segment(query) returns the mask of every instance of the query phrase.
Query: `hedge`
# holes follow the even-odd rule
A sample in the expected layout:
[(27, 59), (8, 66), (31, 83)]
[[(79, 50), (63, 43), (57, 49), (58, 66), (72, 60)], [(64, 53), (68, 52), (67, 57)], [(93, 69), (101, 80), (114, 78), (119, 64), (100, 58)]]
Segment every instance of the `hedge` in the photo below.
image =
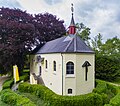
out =
[[(14, 79), (12, 78), (13, 79), (9, 79), (4, 82), (2, 86), (3, 86), (2, 89), (10, 89), (14, 83)], [(20, 76), (20, 80), (17, 82), (23, 81), (21, 80), (26, 81), (29, 79), (29, 75), (27, 74), (22, 75), (24, 76)]]
[(14, 80), (13, 79), (9, 79), (5, 81), (2, 86), (2, 89), (10, 89), (14, 83)]
[(109, 89), (115, 96), (119, 91), (119, 88), (118, 87), (113, 85), (108, 82), (100, 80), (96, 80), (97, 84), (96, 88), (92, 91), (100, 94), (101, 93), (107, 93)]
[(109, 104), (113, 106), (120, 106), (120, 93), (118, 93), (115, 97), (111, 99)]
[(103, 105), (106, 106), (111, 106), (113, 105), (107, 104)]
[(23, 81), (21, 80), (25, 81), (29, 80), (29, 74), (25, 73), (24, 75), (20, 76), (20, 81)]
[(20, 92), (24, 92), (31, 93), (37, 96), (46, 102), (49, 103), (49, 106), (103, 106), (102, 98), (99, 94), (93, 93), (88, 94), (84, 95), (76, 96), (61, 96), (56, 94), (46, 87), (41, 85), (31, 85), (27, 83), (21, 83), (18, 88), (18, 89)]
[(106, 104), (103, 106), (120, 106), (120, 98), (119, 87), (113, 85), (108, 82), (100, 80), (96, 80), (96, 84), (97, 84), (95, 89), (92, 91), (95, 93), (97, 93), (101, 95), (103, 99), (103, 104)]
[(92, 91), (100, 94), (102, 93), (105, 93), (107, 89), (107, 83), (105, 81), (97, 80), (96, 81), (96, 88)]
[(16, 94), (16, 93), (9, 89), (4, 89), (6, 90), (2, 90), (1, 93), (1, 99), (3, 102), (9, 104), (7, 105), (18, 106), (36, 106), (34, 103), (27, 98), (21, 95)]

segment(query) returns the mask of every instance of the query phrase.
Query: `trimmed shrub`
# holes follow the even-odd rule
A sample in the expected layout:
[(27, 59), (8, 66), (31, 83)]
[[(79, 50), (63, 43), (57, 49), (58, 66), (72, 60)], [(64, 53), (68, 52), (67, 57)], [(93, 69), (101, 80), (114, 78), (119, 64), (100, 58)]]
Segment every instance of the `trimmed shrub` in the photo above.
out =
[(100, 80), (96, 80), (97, 84), (95, 90), (94, 88), (93, 92), (101, 94), (102, 93), (106, 93), (106, 95), (108, 91), (110, 91), (109, 94), (110, 92), (114, 94), (112, 95), (116, 95), (119, 91), (119, 87), (113, 85), (108, 82)]
[(25, 81), (29, 80), (29, 74), (27, 74), (25, 73), (24, 75), (20, 76), (20, 81), (23, 81), (21, 80)]
[(97, 93), (101, 95), (103, 99), (103, 104), (108, 104), (109, 103), (111, 98), (114, 98), (117, 93), (118, 95), (119, 89), (118, 87), (111, 84), (107, 82), (100, 80), (96, 80), (96, 84), (97, 84), (95, 89), (92, 91), (95, 93)]
[(107, 104), (103, 105), (106, 106), (111, 106), (113, 105)]
[(107, 83), (107, 88), (111, 90), (111, 91), (114, 95), (118, 94), (119, 90), (119, 88), (118, 87), (111, 84)]
[(9, 79), (5, 81), (2, 86), (3, 86), (2, 89), (10, 89), (12, 86), (14, 82), (14, 80), (13, 79)]
[(101, 94), (101, 93), (105, 93), (107, 89), (107, 83), (105, 81), (97, 80), (96, 81), (96, 85), (97, 83), (96, 87), (93, 91), (93, 92)]
[(109, 104), (113, 106), (120, 106), (120, 93), (118, 93), (115, 97), (111, 99)]
[(17, 94), (9, 89), (4, 89), (6, 90), (2, 90), (1, 93), (1, 100), (6, 103), (13, 106), (36, 106), (34, 103), (27, 98), (23, 96)]
[(22, 83), (18, 86), (20, 87), (18, 88), (20, 92), (24, 92), (31, 93), (37, 96), (48, 103), (49, 103), (49, 106), (103, 106), (102, 98), (99, 94), (93, 93), (88, 94), (84, 95), (76, 96), (61, 96), (56, 94), (52, 91), (46, 87), (41, 85), (31, 85), (27, 83)]
[[(4, 82), (3, 85), (2, 89), (10, 89), (14, 83), (14, 79), (12, 78), (13, 79), (9, 79)], [(23, 81), (27, 81), (29, 79), (29, 75), (27, 74), (22, 75), (24, 76), (20, 76), (20, 79), (17, 83), (23, 80)]]

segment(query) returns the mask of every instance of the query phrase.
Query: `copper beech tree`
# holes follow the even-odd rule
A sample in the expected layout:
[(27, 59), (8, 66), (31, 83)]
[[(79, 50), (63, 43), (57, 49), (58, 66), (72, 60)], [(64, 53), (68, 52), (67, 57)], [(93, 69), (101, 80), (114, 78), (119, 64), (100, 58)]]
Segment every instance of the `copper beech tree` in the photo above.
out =
[(12, 70), (12, 66), (15, 64), (17, 64), (19, 68), (19, 70), (22, 70), (24, 65), (26, 55), (31, 51), (33, 47), (36, 47), (42, 43), (55, 39), (64, 35), (65, 33), (65, 29), (64, 24), (63, 26), (64, 21), (60, 20), (55, 16), (51, 14), (47, 13), (43, 14), (37, 14), (33, 16), (25, 11), (23, 11), (19, 9), (11, 9), (2, 7), (1, 9), (0, 7), (0, 73), (6, 73)]

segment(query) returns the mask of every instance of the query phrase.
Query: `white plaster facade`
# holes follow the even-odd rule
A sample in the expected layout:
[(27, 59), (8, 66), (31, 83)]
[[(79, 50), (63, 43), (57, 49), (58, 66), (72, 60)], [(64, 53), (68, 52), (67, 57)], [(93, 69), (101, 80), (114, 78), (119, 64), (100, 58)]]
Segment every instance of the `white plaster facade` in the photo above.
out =
[[(40, 67), (41, 65), (41, 77), (43, 81), (45, 86), (46, 86), (50, 89), (57, 94), (62, 95), (78, 95), (90, 93), (94, 88), (95, 77), (94, 74), (95, 74), (94, 69), (94, 60), (95, 62), (94, 55), (96, 54), (92, 53), (50, 53), (46, 54), (41, 54), (31, 55), (30, 58), (30, 83), (33, 84), (37, 84), (37, 80), (35, 80), (32, 73), (34, 73), (37, 75), (39, 75)], [(66, 66), (67, 62), (73, 62), (74, 64), (74, 74), (66, 74)], [(86, 60), (87, 61), (92, 65), (88, 67), (87, 80), (86, 82), (85, 77), (85, 67), (82, 67), (82, 66)], [(45, 59), (41, 62), (36, 62), (37, 55), (38, 56), (42, 56), (40, 57)], [(56, 61), (56, 71), (54, 71), (54, 68), (53, 61)], [(72, 93), (70, 94), (68, 94), (68, 89), (72, 89)], [(46, 59), (48, 63), (47, 65), (47, 69), (45, 63)]]

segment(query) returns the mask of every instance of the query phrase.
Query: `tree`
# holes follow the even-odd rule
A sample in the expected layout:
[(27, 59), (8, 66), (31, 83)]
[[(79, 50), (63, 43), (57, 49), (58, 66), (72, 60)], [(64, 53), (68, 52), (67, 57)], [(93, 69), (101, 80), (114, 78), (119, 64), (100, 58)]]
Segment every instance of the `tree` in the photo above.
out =
[(95, 51), (96, 55), (95, 59), (96, 61), (95, 68), (96, 66), (96, 78), (102, 79), (110, 81), (116, 79), (118, 76), (119, 78), (120, 68), (120, 64), (119, 66), (120, 62), (120, 39), (116, 38), (118, 37), (111, 38), (113, 39), (109, 39), (104, 43), (102, 43), (102, 37), (99, 33), (94, 39), (93, 41), (92, 39), (92, 45), (94, 46), (92, 46)]
[(111, 39), (109, 39), (104, 43), (106, 44), (102, 44), (104, 45), (101, 47), (101, 53), (105, 55), (116, 55), (120, 54), (120, 39), (116, 37), (115, 37)]
[(1, 21), (0, 19), (0, 64), (4, 66), (1, 67), (4, 67), (4, 71), (8, 72), (7, 71), (7, 70), (11, 71), (12, 66), (16, 64), (20, 67), (19, 68), (20, 70), (23, 66), (24, 60), (26, 53), (28, 53), (29, 50), (31, 50), (31, 44), (34, 44), (34, 29), (35, 29), (33, 25), (31, 24), (27, 24), (19, 23), (12, 21), (10, 21), (2, 19)]
[(114, 57), (112, 56), (98, 55), (96, 57), (96, 66), (95, 64), (96, 68), (96, 78), (105, 80), (110, 81), (114, 80), (119, 76), (120, 70), (120, 64), (119, 66), (120, 62), (120, 61)]
[(91, 32), (90, 33), (90, 28), (86, 27), (83, 23), (77, 23), (76, 25), (78, 30), (77, 33), (77, 35), (81, 37), (88, 45), (89, 43), (90, 37), (89, 36)]
[(51, 14), (47, 13), (43, 14), (39, 14), (35, 15), (35, 23), (36, 21), (35, 26), (37, 30), (36, 32), (38, 33), (37, 39), (39, 39), (39, 41), (46, 42), (60, 37), (64, 35), (65, 35), (66, 31), (65, 32), (65, 27), (63, 25), (64, 21), (62, 20), (57, 19), (57, 17)]
[(98, 35), (94, 37), (95, 38), (91, 40), (93, 50), (97, 51), (96, 52), (96, 53), (101, 51), (101, 46), (103, 45), (102, 40), (102, 35), (99, 33)]
[(25, 11), (18, 9), (0, 8), (0, 64), (2, 68), (3, 71), (6, 72), (11, 71), (13, 65), (16, 64), (18, 65), (20, 71), (21, 69), (22, 71), (24, 64), (24, 59), (26, 58), (26, 54), (28, 54), (33, 48), (33, 47), (37, 46), (37, 45), (50, 40), (53, 39), (63, 36), (63, 35), (65, 32), (65, 28), (63, 25), (63, 21), (60, 20), (55, 17), (57, 16), (52, 16), (54, 15), (48, 13), (35, 15), (35, 17), (34, 17), (30, 14), (29, 14)]

